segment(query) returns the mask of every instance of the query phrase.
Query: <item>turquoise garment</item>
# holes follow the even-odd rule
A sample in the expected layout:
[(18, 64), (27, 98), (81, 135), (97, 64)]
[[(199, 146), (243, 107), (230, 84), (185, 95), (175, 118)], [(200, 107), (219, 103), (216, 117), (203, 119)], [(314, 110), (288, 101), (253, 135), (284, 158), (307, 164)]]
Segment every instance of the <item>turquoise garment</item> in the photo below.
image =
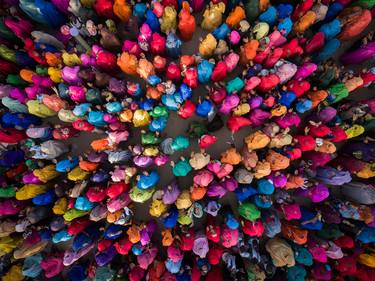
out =
[(94, 208), (94, 204), (88, 200), (88, 198), (83, 196), (79, 196), (78, 198), (77, 196), (75, 203), (74, 208), (78, 210), (85, 211), (89, 211), (93, 209)]
[(270, 195), (274, 192), (275, 188), (273, 184), (270, 180), (264, 179), (260, 179), (257, 183), (257, 189), (260, 194), (266, 195)]
[(179, 108), (178, 104), (179, 105), (176, 101), (174, 97), (174, 95), (168, 94), (163, 94), (161, 98), (162, 102), (169, 110), (173, 111), (177, 111)]
[(241, 91), (244, 86), (244, 82), (241, 78), (237, 77), (227, 82), (226, 89), (228, 93), (232, 93), (236, 92), (237, 93)]
[(91, 103), (82, 103), (80, 104), (75, 106), (75, 108), (73, 110), (73, 114), (78, 117), (82, 117), (86, 115), (89, 109), (92, 105)]
[(303, 267), (299, 265), (295, 265), (297, 266), (289, 267), (287, 270), (287, 280), (290, 281), (304, 281), (307, 274), (307, 273), (304, 267)]
[(28, 113), (28, 107), (25, 105), (19, 102), (19, 101), (6, 96), (2, 98), (2, 104), (6, 107), (12, 112), (15, 112)]
[(63, 229), (53, 235), (52, 240), (53, 243), (55, 244), (68, 241), (74, 236), (72, 236), (68, 233), (66, 229)]
[(140, 23), (144, 21), (146, 15), (147, 7), (145, 3), (141, 3), (139, 2), (135, 4), (133, 8), (133, 15), (138, 18), (138, 22)]
[(192, 168), (188, 160), (180, 160), (174, 165), (172, 170), (174, 175), (177, 177), (183, 177), (189, 174), (190, 171), (192, 171)]
[(111, 102), (106, 104), (105, 106), (107, 110), (108, 113), (117, 113), (121, 112), (123, 108), (121, 104), (122, 103), (115, 101), (117, 102)]
[(174, 151), (178, 151), (186, 149), (190, 146), (190, 142), (188, 138), (184, 136), (177, 136), (173, 141), (171, 145), (171, 147)]
[(87, 121), (91, 124), (95, 126), (102, 127), (107, 125), (107, 122), (104, 121), (104, 113), (100, 111), (90, 111), (88, 115), (88, 119)]
[(26, 277), (32, 278), (36, 278), (38, 276), (42, 273), (42, 269), (40, 265), (43, 259), (42, 255), (39, 253), (32, 256), (26, 257), (23, 263), (22, 270), (22, 274)]
[(313, 263), (313, 259), (311, 254), (308, 250), (308, 249), (300, 245), (294, 244), (293, 243), (293, 247), (295, 259), (297, 263), (302, 264), (307, 266), (311, 266)]

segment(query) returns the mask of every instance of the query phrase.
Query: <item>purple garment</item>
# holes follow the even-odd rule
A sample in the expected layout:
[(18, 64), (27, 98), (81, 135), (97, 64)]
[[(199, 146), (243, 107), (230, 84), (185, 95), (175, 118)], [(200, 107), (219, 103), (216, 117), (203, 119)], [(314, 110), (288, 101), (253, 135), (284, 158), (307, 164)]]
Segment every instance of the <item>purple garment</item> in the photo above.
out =
[(363, 45), (359, 48), (351, 52), (345, 53), (341, 58), (341, 62), (346, 65), (355, 64), (359, 64), (367, 60), (369, 60), (375, 57), (375, 42), (370, 42), (370, 43)]

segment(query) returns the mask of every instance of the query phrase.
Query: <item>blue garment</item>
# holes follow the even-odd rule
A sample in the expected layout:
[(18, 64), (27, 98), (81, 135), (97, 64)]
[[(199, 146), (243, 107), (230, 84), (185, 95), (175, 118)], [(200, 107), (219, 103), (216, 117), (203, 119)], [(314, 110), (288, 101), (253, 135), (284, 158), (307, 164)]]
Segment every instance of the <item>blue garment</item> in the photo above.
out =
[(56, 163), (55, 170), (58, 172), (63, 173), (68, 172), (73, 169), (77, 166), (79, 165), (79, 159), (77, 156), (73, 156), (71, 160), (69, 159), (65, 159), (60, 161)]
[(26, 52), (22, 51), (16, 51), (16, 60), (17, 64), (22, 65), (20, 66), (26, 67), (35, 68), (36, 64), (37, 65), (36, 61), (29, 56)]
[(60, 51), (55, 47), (51, 45), (43, 43), (35, 43), (35, 46), (36, 50), (44, 52), (47, 52), (56, 53)]
[[(293, 22), (290, 17), (285, 17), (277, 26), (277, 28), (286, 38), (291, 31), (293, 26)], [(281, 32), (284, 31), (285, 33)]]
[(177, 111), (179, 108), (178, 104), (175, 99), (174, 96), (174, 95), (167, 94), (163, 94), (161, 98), (162, 103), (166, 106), (167, 106), (168, 110), (175, 111)]
[(109, 176), (107, 172), (103, 171), (98, 171), (94, 173), (90, 178), (90, 179), (92, 182), (99, 183), (107, 181), (109, 178)]
[(68, 86), (67, 85), (63, 83), (59, 83), (57, 87), (58, 91), (59, 97), (66, 100), (70, 99), (68, 88)]
[(86, 115), (87, 114), (89, 109), (92, 105), (91, 103), (82, 103), (77, 105), (76, 105), (73, 110), (73, 114), (78, 117), (82, 117)]
[(225, 40), (230, 32), (232, 31), (226, 23), (223, 23), (212, 32), (212, 35), (218, 40)]
[(77, 234), (73, 240), (72, 247), (73, 250), (76, 251), (76, 252), (89, 245), (94, 241), (92, 239), (87, 233), (83, 232), (79, 232), (81, 233)]
[(375, 228), (372, 228), (365, 226), (356, 237), (357, 240), (361, 241), (361, 242), (366, 244), (373, 243), (375, 242)]
[(337, 17), (338, 14), (343, 10), (344, 6), (340, 3), (337, 0), (330, 5), (328, 6), (328, 10), (325, 17), (323, 23), (328, 22)]
[(254, 76), (258, 76), (257, 75), (262, 69), (262, 65), (260, 64), (254, 64), (254, 65), (249, 67), (247, 70), (247, 72), (245, 78), (248, 79)]
[(161, 79), (158, 76), (154, 75), (150, 75), (147, 79), (147, 81), (150, 85), (155, 86), (160, 83), (161, 83)]
[(52, 204), (55, 200), (55, 195), (54, 190), (51, 190), (47, 192), (39, 195), (33, 198), (32, 199), (32, 203), (38, 206), (43, 206)]
[(272, 181), (265, 179), (259, 179), (257, 183), (257, 189), (260, 194), (266, 195), (270, 195), (274, 192), (275, 188), (272, 182)]
[(277, 234), (281, 232), (281, 224), (280, 220), (276, 211), (269, 209), (265, 209), (262, 213), (262, 219), (264, 227), (264, 233), (267, 237), (272, 238), (276, 236)]
[(293, 102), (295, 101), (296, 97), (295, 93), (291, 91), (287, 91), (289, 92), (285, 92), (281, 93), (281, 96), (279, 100), (278, 99), (278, 103), (287, 107), (288, 108), (290, 108)]
[(179, 89), (179, 91), (180, 95), (183, 100), (184, 101), (188, 99), (191, 99), (192, 95), (192, 90), (187, 84), (183, 83), (182, 83)]
[(148, 111), (152, 110), (154, 108), (156, 101), (153, 99), (145, 99), (143, 100), (138, 103), (141, 110), (142, 109)]
[(278, 17), (282, 19), (290, 16), (292, 13), (294, 9), (292, 5), (290, 4), (286, 4), (282, 3), (277, 6)]
[(272, 26), (276, 23), (277, 19), (277, 15), (278, 11), (277, 10), (274, 6), (271, 6), (258, 17), (259, 21), (268, 23), (271, 27)]
[(38, 117), (31, 114), (25, 113), (16, 113), (6, 112), (2, 115), (1, 120), (1, 125), (5, 128), (11, 128), (18, 127), (23, 129), (24, 130), (28, 128), (32, 125), (37, 126), (42, 124), (42, 119)]
[(228, 228), (233, 229), (237, 229), (239, 226), (239, 222), (237, 221), (232, 213), (227, 213), (225, 217), (225, 222), (228, 227)]
[(74, 264), (70, 269), (67, 274), (69, 278), (69, 280), (74, 281), (84, 281), (87, 277), (87, 273), (86, 273), (88, 266), (89, 265), (82, 266), (84, 265)]
[(336, 51), (340, 46), (341, 44), (339, 40), (335, 38), (327, 42), (326, 43), (321, 51), (313, 56), (313, 61), (316, 63), (321, 63), (329, 59)]
[(156, 32), (161, 33), (160, 26), (159, 18), (154, 14), (152, 10), (147, 10), (146, 15), (146, 19), (145, 23), (147, 23), (153, 32)]
[(270, 197), (265, 195), (256, 195), (252, 197), (252, 201), (257, 207), (265, 209), (270, 208), (272, 205), (272, 201)]
[(88, 117), (87, 121), (91, 124), (98, 127), (102, 127), (107, 125), (107, 122), (104, 121), (104, 112), (98, 111), (90, 111), (88, 115)]
[(201, 84), (206, 84), (210, 82), (211, 81), (211, 77), (214, 66), (215, 65), (211, 63), (207, 60), (202, 60), (201, 63), (199, 63), (197, 67), (198, 75), (198, 79)]
[(172, 32), (168, 34), (166, 41), (166, 48), (167, 56), (173, 59), (176, 59), (180, 57), (181, 55), (181, 48), (182, 42), (175, 33)]
[(9, 168), (25, 161), (25, 154), (23, 150), (7, 150), (2, 153), (0, 157), (0, 166), (4, 167)]
[(296, 111), (301, 114), (302, 114), (311, 109), (313, 105), (312, 101), (309, 99), (303, 99), (299, 101), (298, 101), (296, 105)]
[(110, 102), (106, 104), (105, 105), (106, 108), (108, 113), (117, 113), (121, 112), (123, 108), (120, 102), (114, 101), (116, 102)]
[(258, 193), (257, 190), (250, 185), (240, 184), (238, 188), (234, 191), (239, 202), (243, 202), (249, 198), (250, 197)]
[(151, 188), (157, 184), (159, 182), (160, 178), (160, 177), (157, 171), (153, 170), (155, 171), (151, 171), (148, 175), (141, 174), (139, 180), (138, 180), (136, 185), (137, 187), (138, 188), (143, 190)]
[[(67, 19), (65, 15), (57, 9), (58, 8), (51, 3), (51, 2), (43, 0), (35, 0), (35, 4), (36, 6), (42, 14), (45, 20), (49, 26), (55, 27), (59, 27), (63, 25), (66, 21)], [(34, 20), (33, 16), (30, 17)]]
[(165, 263), (166, 268), (170, 273), (175, 274), (179, 272), (181, 267), (182, 261), (182, 260), (177, 262), (173, 262), (172, 260), (168, 258), (166, 262)]
[(108, 227), (105, 231), (103, 236), (105, 239), (114, 240), (118, 239), (119, 238), (124, 235), (123, 231), (125, 230), (123, 226), (112, 224), (108, 226)]
[(207, 100), (202, 101), (204, 102), (198, 104), (196, 107), (196, 114), (199, 116), (204, 118), (208, 116), (208, 115), (211, 111), (213, 109), (213, 105), (211, 101)]
[(316, 222), (312, 222), (304, 224), (301, 224), (304, 222), (312, 219), (316, 217), (317, 213), (315, 211), (313, 212), (310, 211), (305, 208), (302, 207), (301, 210), (301, 215), (302, 215), (300, 220), (302, 229), (315, 230), (321, 230), (323, 227), (322, 221), (318, 220)]
[(159, 118), (154, 118), (150, 124), (149, 125), (149, 130), (152, 132), (162, 132), (166, 127), (168, 122), (168, 118), (166, 117), (157, 117)]
[(137, 243), (133, 245), (131, 249), (133, 254), (136, 256), (138, 256), (142, 254), (144, 249), (141, 243)]
[(324, 33), (325, 39), (325, 41), (328, 41), (336, 37), (341, 31), (341, 23), (339, 19), (334, 19), (334, 20), (328, 23), (324, 24), (320, 27), (319, 32), (320, 32)]
[(19, 6), (22, 11), (29, 16), (32, 20), (37, 22), (48, 26), (49, 25), (48, 21), (42, 12), (36, 4), (35, 2), (37, 2), (34, 0), (20, 0), (19, 2)]
[(147, 7), (145, 3), (137, 2), (133, 7), (133, 14), (136, 18), (137, 16), (138, 22), (139, 24), (143, 22), (144, 21), (147, 9)]
[(163, 219), (163, 223), (165, 228), (174, 228), (177, 222), (178, 216), (178, 210), (174, 207), (173, 207), (169, 210), (168, 214), (169, 212), (168, 216), (167, 216)]

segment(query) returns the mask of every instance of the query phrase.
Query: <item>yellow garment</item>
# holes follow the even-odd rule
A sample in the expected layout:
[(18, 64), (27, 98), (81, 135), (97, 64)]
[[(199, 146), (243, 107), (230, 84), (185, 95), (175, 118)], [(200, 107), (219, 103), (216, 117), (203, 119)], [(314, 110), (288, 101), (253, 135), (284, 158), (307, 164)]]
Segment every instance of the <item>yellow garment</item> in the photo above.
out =
[(272, 138), (270, 143), (269, 146), (271, 148), (275, 147), (277, 148), (281, 148), (283, 147), (291, 144), (293, 140), (293, 137), (289, 134), (281, 133)]
[(64, 52), (62, 55), (63, 63), (68, 66), (72, 66), (79, 65), (82, 63), (80, 59), (76, 53), (71, 54)]
[(267, 35), (269, 31), (269, 27), (268, 23), (264, 22), (258, 22), (260, 23), (256, 24), (252, 30), (252, 31), (255, 35), (256, 33), (255, 37), (258, 41), (259, 40), (263, 38)]
[(245, 137), (244, 141), (246, 144), (249, 151), (254, 150), (261, 149), (265, 147), (269, 144), (271, 140), (266, 134), (259, 130)]
[(42, 103), (38, 103), (40, 102), (36, 100), (29, 100), (26, 104), (28, 108), (28, 112), (39, 117), (44, 118), (55, 116), (57, 113), (51, 109), (46, 106), (46, 105)]
[(375, 252), (368, 254), (364, 253), (359, 255), (358, 262), (366, 266), (371, 268), (375, 268)]
[(366, 163), (364, 167), (358, 172), (356, 174), (358, 177), (367, 179), (370, 178), (375, 177), (375, 162), (371, 163)]
[(44, 168), (34, 170), (33, 173), (39, 180), (45, 183), (59, 176), (60, 175), (55, 169), (55, 165), (50, 165), (43, 167)]
[(287, 110), (286, 106), (280, 105), (276, 107), (271, 110), (271, 112), (272, 116), (279, 117), (284, 115), (285, 113), (286, 115)]
[(49, 67), (48, 70), (48, 75), (49, 75), (51, 80), (55, 83), (59, 83), (62, 82), (61, 70), (58, 68), (53, 67)]
[(144, 149), (146, 150), (143, 151), (143, 155), (152, 157), (156, 157), (159, 153), (159, 149), (157, 147), (153, 146), (150, 146)]
[(78, 166), (73, 169), (73, 170), (69, 172), (67, 176), (69, 180), (76, 181), (81, 181), (87, 179), (89, 177), (90, 173), (83, 170)]
[(189, 215), (189, 212), (185, 210), (179, 210), (179, 215), (177, 220), (179, 224), (184, 225), (188, 225), (192, 224), (193, 220), (192, 221), (192, 217), (193, 216)]
[(190, 199), (190, 194), (189, 190), (184, 190), (179, 196), (176, 201), (176, 205), (177, 209), (185, 209), (189, 208), (192, 204), (191, 197)]
[(246, 114), (250, 112), (250, 105), (248, 103), (244, 103), (239, 105), (234, 109), (233, 114), (235, 116), (241, 116)]
[(0, 256), (10, 253), (17, 247), (20, 241), (20, 239), (13, 239), (12, 237), (8, 236), (6, 237), (1, 237), (0, 240)]
[(55, 202), (55, 203), (53, 207), (53, 213), (57, 215), (62, 215), (66, 212), (68, 205), (68, 200), (64, 197), (59, 199)]
[(41, 194), (45, 193), (48, 189), (49, 188), (45, 185), (30, 184), (26, 184), (16, 192), (16, 199), (19, 200), (28, 200), (33, 198)]
[(74, 115), (72, 111), (67, 109), (61, 109), (58, 113), (58, 118), (62, 121), (64, 122), (71, 123), (79, 119), (78, 117)]
[(211, 57), (214, 53), (217, 45), (217, 41), (214, 36), (213, 36), (210, 32), (200, 44), (199, 47), (199, 53), (204, 57)]
[(225, 11), (225, 4), (222, 2), (213, 5), (211, 1), (209, 6), (204, 12), (203, 16), (203, 20), (201, 26), (204, 29), (208, 31), (212, 31), (218, 27), (222, 22), (222, 16)]
[(357, 88), (363, 85), (364, 82), (362, 78), (358, 76), (352, 78), (347, 80), (344, 84), (348, 91), (350, 92), (354, 91)]
[(177, 29), (177, 13), (174, 7), (172, 6), (168, 6), (164, 8), (164, 10), (163, 15), (162, 15), (160, 27), (162, 32), (167, 34), (169, 32)]
[(159, 217), (167, 210), (167, 206), (161, 200), (155, 199), (157, 200), (153, 200), (150, 206), (149, 212), (151, 216), (155, 217)]
[(18, 265), (12, 265), (12, 266), (7, 273), (3, 276), (2, 277), (2, 281), (21, 281), (25, 278), (24, 277), (22, 273), (22, 269), (21, 265), (17, 264)]
[(364, 133), (365, 131), (364, 127), (360, 125), (355, 124), (350, 128), (345, 131), (346, 134), (348, 139), (356, 137)]
[(141, 109), (137, 109), (134, 113), (132, 121), (135, 128), (136, 127), (142, 127), (148, 125), (151, 121), (151, 119), (149, 113), (146, 111)]

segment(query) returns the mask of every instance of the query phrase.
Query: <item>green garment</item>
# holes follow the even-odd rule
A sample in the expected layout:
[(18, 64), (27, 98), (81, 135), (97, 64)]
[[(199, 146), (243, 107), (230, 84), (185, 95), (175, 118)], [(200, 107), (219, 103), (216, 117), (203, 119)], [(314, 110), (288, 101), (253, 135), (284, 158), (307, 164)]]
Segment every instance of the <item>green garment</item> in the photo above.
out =
[(159, 144), (161, 142), (161, 138), (156, 135), (157, 134), (150, 132), (146, 132), (148, 133), (142, 133), (141, 136), (141, 141), (142, 145), (146, 145)]
[(156, 106), (156, 108), (155, 106), (150, 114), (153, 118), (166, 117), (170, 116), (169, 115), (169, 112), (166, 106)]
[(328, 91), (330, 95), (329, 98), (329, 103), (332, 104), (336, 103), (347, 97), (349, 94), (349, 92), (345, 85), (342, 83), (337, 83), (328, 88)]
[(256, 207), (256, 206), (250, 203), (244, 203), (239, 206), (238, 211), (240, 215), (241, 216), (247, 220), (254, 221), (258, 219), (260, 217), (261, 213)]
[(0, 188), (0, 198), (10, 198), (15, 197), (16, 193), (15, 188), (11, 186), (3, 188)]

